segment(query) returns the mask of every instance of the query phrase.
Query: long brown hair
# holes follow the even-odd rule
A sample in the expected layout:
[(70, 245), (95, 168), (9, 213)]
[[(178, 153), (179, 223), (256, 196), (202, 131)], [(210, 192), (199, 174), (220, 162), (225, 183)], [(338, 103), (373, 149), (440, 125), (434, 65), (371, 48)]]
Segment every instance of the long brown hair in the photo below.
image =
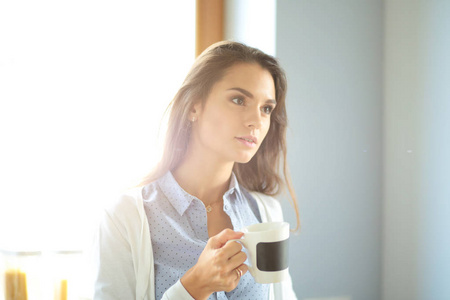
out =
[(247, 164), (235, 163), (233, 170), (240, 184), (248, 190), (259, 192), (272, 196), (279, 194), (285, 185), (291, 197), (291, 203), (296, 211), (297, 226), (295, 230), (299, 229), (300, 224), (297, 200), (292, 185), (287, 167), (286, 156), (287, 151), (286, 144), (287, 112), (286, 114), (285, 100), (287, 88), (287, 80), (284, 72), (275, 58), (255, 48), (250, 47), (238, 42), (224, 41), (213, 44), (209, 47), (197, 58), (176, 95), (169, 105), (170, 113), (162, 158), (154, 170), (143, 179), (142, 186), (162, 176), (168, 171), (174, 170), (182, 161), (187, 150), (190, 136), (191, 126), (189, 115), (193, 106), (199, 102), (204, 103), (214, 84), (222, 78), (226, 70), (237, 63), (256, 63), (271, 73), (274, 81), (277, 104), (271, 115), (270, 128), (258, 151)]

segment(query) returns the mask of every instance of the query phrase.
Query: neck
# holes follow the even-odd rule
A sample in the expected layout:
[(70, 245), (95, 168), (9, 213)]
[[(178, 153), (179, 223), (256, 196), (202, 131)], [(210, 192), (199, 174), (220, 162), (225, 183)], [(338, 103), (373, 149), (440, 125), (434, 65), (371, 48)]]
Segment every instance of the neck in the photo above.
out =
[(233, 163), (226, 163), (212, 162), (207, 159), (193, 155), (189, 155), (189, 151), (182, 163), (173, 171), (173, 175), (179, 184), (185, 191), (203, 201), (205, 205), (220, 201), (227, 190), (229, 186), (230, 182), (233, 165)]

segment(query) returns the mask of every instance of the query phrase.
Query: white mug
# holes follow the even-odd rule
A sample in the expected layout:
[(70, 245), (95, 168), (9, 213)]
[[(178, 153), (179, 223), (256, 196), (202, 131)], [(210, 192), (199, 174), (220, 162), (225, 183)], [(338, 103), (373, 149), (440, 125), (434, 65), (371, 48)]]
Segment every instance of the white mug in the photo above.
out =
[(247, 251), (249, 271), (257, 283), (274, 283), (283, 281), (288, 277), (289, 267), (288, 269), (289, 259), (289, 224), (285, 222), (268, 222), (264, 223), (259, 223), (248, 226), (241, 229), (244, 235), (241, 239), (233, 240), (241, 243)]

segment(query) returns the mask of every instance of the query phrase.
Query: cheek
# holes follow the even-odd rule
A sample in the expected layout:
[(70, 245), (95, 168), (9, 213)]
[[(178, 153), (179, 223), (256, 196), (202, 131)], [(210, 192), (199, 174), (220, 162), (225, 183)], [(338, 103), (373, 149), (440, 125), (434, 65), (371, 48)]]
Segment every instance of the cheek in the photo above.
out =
[(232, 115), (228, 115), (222, 110), (211, 110), (206, 114), (204, 115), (204, 119), (202, 123), (202, 129), (203, 137), (211, 140), (215, 140), (219, 139), (221, 140), (228, 137), (228, 135), (232, 136), (232, 127), (235, 122)]
[(270, 128), (270, 119), (266, 124), (265, 122), (261, 131), (261, 134), (264, 139), (267, 135)]

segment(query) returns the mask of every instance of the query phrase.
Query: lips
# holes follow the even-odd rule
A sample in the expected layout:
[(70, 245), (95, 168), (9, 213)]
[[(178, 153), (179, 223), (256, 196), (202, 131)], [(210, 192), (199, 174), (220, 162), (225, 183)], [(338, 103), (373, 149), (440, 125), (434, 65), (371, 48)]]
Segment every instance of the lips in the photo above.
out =
[(254, 144), (257, 144), (257, 138), (253, 136), (243, 136), (239, 137), (235, 137), (238, 139), (242, 141)]

